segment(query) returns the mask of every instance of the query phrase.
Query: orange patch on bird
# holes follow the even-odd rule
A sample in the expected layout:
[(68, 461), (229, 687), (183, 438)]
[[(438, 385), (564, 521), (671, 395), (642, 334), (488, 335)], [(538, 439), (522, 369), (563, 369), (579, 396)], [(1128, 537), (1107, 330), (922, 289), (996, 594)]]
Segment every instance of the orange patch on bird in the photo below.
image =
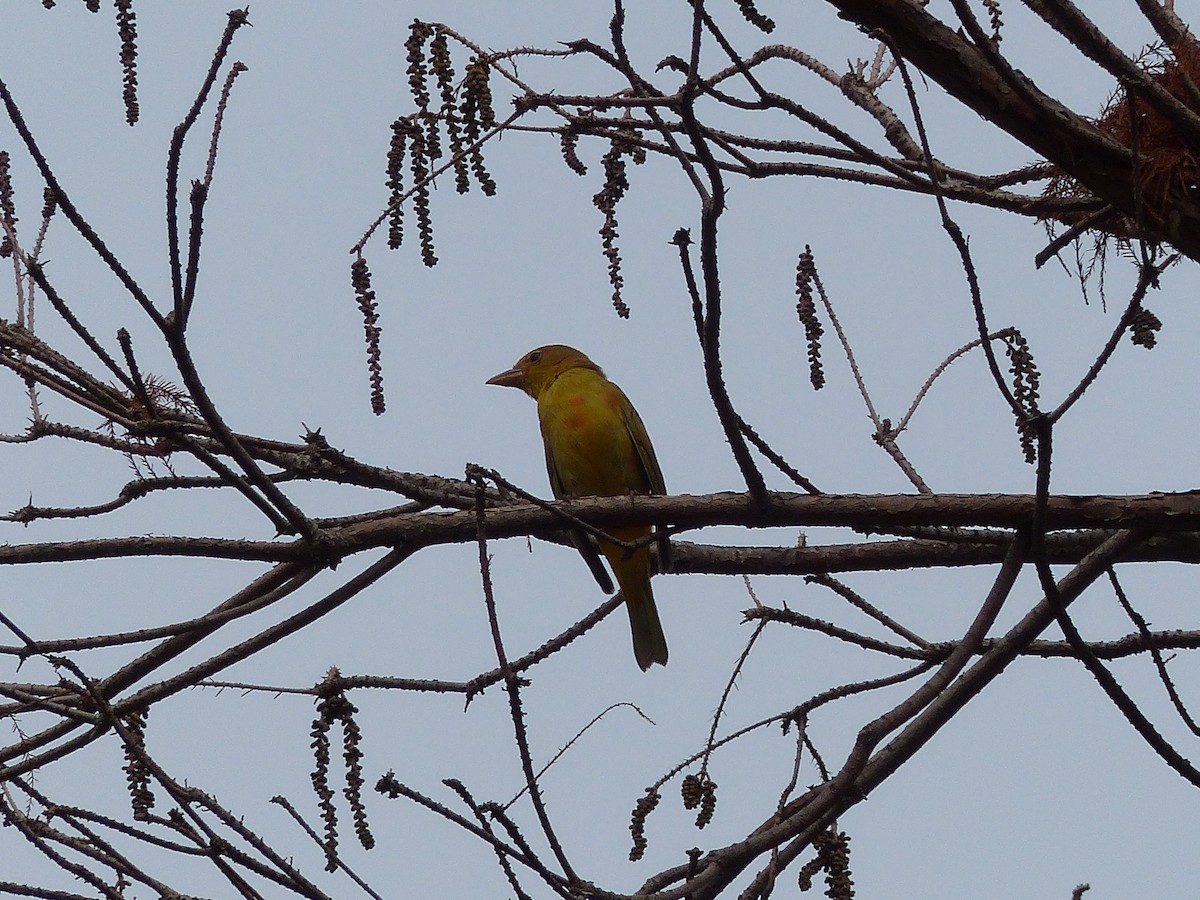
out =
[(585, 397), (581, 394), (572, 394), (565, 398), (565, 403), (569, 410), (563, 418), (565, 424), (572, 429), (578, 429), (587, 424), (588, 416), (585, 407)]

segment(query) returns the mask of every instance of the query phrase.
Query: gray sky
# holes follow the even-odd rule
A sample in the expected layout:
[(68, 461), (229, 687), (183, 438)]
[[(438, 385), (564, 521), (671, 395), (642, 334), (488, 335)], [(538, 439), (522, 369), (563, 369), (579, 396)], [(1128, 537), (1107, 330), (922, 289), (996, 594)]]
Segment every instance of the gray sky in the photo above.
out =
[[(511, 133), (488, 151), (498, 197), (457, 196), (447, 180), (433, 196), (439, 267), (423, 269), (414, 243), (390, 254), (379, 239), (367, 248), (382, 314), (387, 415), (372, 416), (347, 251), (385, 203), (383, 165), (390, 121), (409, 110), (403, 44), (411, 18), (438, 19), (491, 49), (606, 36), (605, 4), (443, 2), (303, 4), (258, 0), (230, 55), (248, 64), (229, 103), (208, 214), (192, 345), (210, 392), (235, 429), (288, 440), (319, 426), (333, 444), (372, 464), (457, 477), (473, 461), (548, 495), (533, 403), (482, 382), (540, 343), (579, 345), (627, 391), (648, 424), (671, 492), (695, 494), (743, 487), (709, 404), (671, 234), (696, 224), (696, 205), (680, 172), (659, 160), (634, 169), (620, 218), (629, 322), (612, 313), (591, 195), (600, 188), (599, 145), (580, 143), (589, 176), (568, 172), (552, 139)], [(860, 897), (1063, 898), (1085, 880), (1097, 898), (1189, 896), (1198, 878), (1195, 794), (1137, 739), (1078, 664), (1019, 660), (897, 775), (839, 823), (852, 837), (852, 870)], [(726, 371), (734, 405), (778, 449), (826, 491), (895, 493), (911, 488), (870, 436), (871, 425), (831, 337), (826, 345), (828, 388), (812, 393), (793, 291), (796, 254), (809, 243), (881, 414), (898, 420), (933, 367), (975, 335), (963, 274), (930, 200), (829, 182), (732, 182), (722, 229)], [(760, 820), (789, 777), (794, 742), (771, 727), (714, 756), (710, 771), (720, 789), (714, 822), (697, 834), (672, 782), (647, 827), (647, 859), (628, 863), (628, 814), (645, 787), (704, 742), (722, 690), (750, 632), (739, 612), (753, 604), (739, 578), (673, 576), (653, 584), (671, 647), (671, 666), (642, 675), (632, 661), (622, 614), (536, 669), (525, 700), (536, 759), (544, 761), (611, 703), (634, 703), (655, 725), (621, 706), (585, 735), (544, 780), (547, 801), (582, 875), (610, 889), (632, 890), (650, 873), (685, 860), (686, 849), (734, 841)], [(166, 143), (198, 88), (230, 5), (200, 1), (138, 7), (142, 121), (132, 130), (122, 120), (115, 26), (72, 2), (5, 9), (0, 68), (67, 192), (164, 310), (168, 288), (162, 206)], [(1055, 492), (1133, 493), (1194, 487), (1195, 349), (1200, 332), (1193, 267), (1172, 269), (1148, 304), (1166, 323), (1154, 353), (1124, 343), (1098, 383), (1056, 434)], [(474, 545), (427, 550), (319, 625), (224, 674), (232, 680), (309, 687), (334, 665), (346, 673), (463, 679), (493, 666)], [(317, 823), (308, 747), (309, 699), (195, 689), (151, 713), (147, 745), (174, 774), (227, 800), (337, 897), (355, 896), (349, 882), (321, 874), (318, 856), (270, 798), (283, 793)], [(1047, 406), (1063, 396), (1099, 351), (1126, 300), (1131, 273), (1113, 262), (1106, 310), (1055, 263), (1035, 273), (1031, 258), (1047, 241), (1040, 225), (980, 209), (954, 209), (971, 242), (993, 328), (1019, 325), (1038, 357)], [(31, 567), (3, 572), (3, 609), (38, 639), (140, 627), (197, 616), (261, 570), (233, 563), (148, 560)], [(460, 697), (359, 691), (368, 786), (385, 771), (453, 806), (441, 778), (460, 777), (479, 799), (509, 800), (522, 786), (503, 693), (493, 689), (463, 710)], [(1022, 461), (1009, 414), (974, 352), (939, 380), (900, 443), (935, 491), (1030, 491), (1035, 473)], [(343, 818), (346, 860), (387, 897), (508, 895), (491, 851), (414, 805), (369, 797), (377, 850), (362, 854)], [(830, 685), (895, 671), (894, 663), (820, 637), (776, 627), (766, 632), (728, 705), (722, 733), (794, 705)], [(516, 655), (557, 633), (603, 599), (574, 554), (514, 539), (490, 547), (508, 648)], [(95, 534), (192, 533), (271, 538), (269, 526), (234, 495), (169, 495), (81, 524), (10, 525), (0, 538), (15, 543)], [(99, 452), (44, 444), (0, 448), (0, 507), (99, 503), (117, 492), (130, 472)], [(127, 326), (146, 370), (172, 377), (153, 329), (80, 240), (56, 221), (45, 254), (49, 276), (102, 340)], [(936, 570), (845, 579), (879, 606), (933, 640), (959, 637), (994, 573)], [(1113, 86), (1010, 3), (1004, 49), (1069, 106), (1098, 112)], [(954, 166), (1004, 172), (1032, 156), (921, 84), (935, 153)], [(766, 11), (780, 22), (773, 40), (801, 45), (838, 70), (873, 47), (817, 2)], [(119, 744), (111, 739), (44, 771), (38, 787), (62, 800), (83, 791), (124, 812)], [(1194, 581), (1183, 567), (1126, 567), (1129, 594), (1155, 628), (1184, 627)], [(633, 55), (648, 63), (686, 47), (686, 4), (655, 0), (629, 10)], [(830, 765), (838, 765), (858, 726), (904, 695), (897, 690), (822, 711), (809, 728)], [(523, 61), (527, 81), (565, 92), (611, 90), (614, 79), (588, 62)], [(760, 601), (845, 621), (842, 605), (801, 579), (758, 578)], [(7, 828), (0, 832), (1, 878), (75, 890)], [(1143, 658), (1113, 667), (1165, 733), (1189, 748)], [(336, 515), (397, 501), (318, 485), (290, 489), (311, 514)], [(1128, 632), (1110, 593), (1095, 589), (1075, 609), (1085, 636), (1099, 640)], [(0, 146), (13, 154), (24, 229), (34, 227), (41, 190), (10, 126), (1, 123)], [(719, 530), (686, 536), (704, 543), (793, 544), (797, 533)], [(28, 414), (20, 384), (0, 379), (0, 431), (20, 431)], [(818, 112), (840, 109), (836, 91), (797, 69), (793, 82)], [(185, 156), (185, 179), (202, 174), (210, 118), (203, 117)], [(38, 334), (70, 353), (78, 348), (46, 306), (39, 309)], [(107, 673), (132, 651), (100, 651), (80, 659), (91, 674)], [(1023, 576), (1004, 624), (1036, 598), (1036, 584)], [(1122, 47), (1137, 50), (1146, 30), (1114, 18)], [(1185, 693), (1197, 664), (1183, 656), (1171, 668)], [(36, 660), (2, 680), (50, 677)], [(854, 540), (854, 535), (813, 529), (810, 543)], [(183, 890), (219, 892), (205, 871)], [(862, 117), (845, 122), (881, 143)], [(800, 784), (819, 780), (806, 756)], [(902, 108), (898, 83), (883, 95)]]

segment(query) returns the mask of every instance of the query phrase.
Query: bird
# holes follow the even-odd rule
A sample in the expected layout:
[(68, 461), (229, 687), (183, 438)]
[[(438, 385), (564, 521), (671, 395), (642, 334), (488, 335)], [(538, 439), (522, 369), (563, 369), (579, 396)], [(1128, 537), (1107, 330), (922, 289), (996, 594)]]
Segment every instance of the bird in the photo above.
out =
[[(511, 368), (488, 379), (487, 384), (519, 388), (536, 401), (551, 489), (556, 499), (635, 494), (666, 494), (664, 479), (645, 426), (624, 392), (606, 377), (601, 368), (580, 351), (565, 345), (546, 345), (528, 352)], [(630, 618), (635, 659), (643, 672), (655, 663), (667, 665), (668, 649), (651, 588), (651, 562), (648, 544), (631, 551), (601, 538), (597, 545), (613, 570)], [(612, 593), (612, 583), (596, 555), (597, 541), (578, 528), (569, 534), (605, 593)], [(650, 525), (612, 527), (606, 534), (629, 544), (650, 535)], [(660, 543), (660, 565), (665, 565), (665, 538)]]

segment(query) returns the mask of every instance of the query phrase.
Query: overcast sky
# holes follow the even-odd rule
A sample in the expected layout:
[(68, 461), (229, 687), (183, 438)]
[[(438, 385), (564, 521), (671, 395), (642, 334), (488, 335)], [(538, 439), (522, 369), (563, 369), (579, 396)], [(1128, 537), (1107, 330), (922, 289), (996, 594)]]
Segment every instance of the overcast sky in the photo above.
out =
[[(192, 345), (210, 392), (234, 429), (289, 441), (319, 426), (332, 444), (373, 465), (459, 477), (471, 461), (548, 496), (533, 402), (483, 382), (531, 348), (549, 342), (578, 345), (627, 391), (648, 426), (671, 493), (743, 489), (708, 400), (672, 233), (697, 224), (696, 202), (679, 170), (658, 160), (630, 170), (631, 190), (619, 213), (629, 321), (612, 312), (592, 195), (600, 188), (599, 145), (580, 142), (589, 176), (569, 172), (552, 138), (511, 134), (488, 149), (498, 197), (460, 196), (444, 181), (433, 196), (439, 266), (426, 271), (413, 245), (391, 254), (378, 239), (366, 249), (380, 302), (387, 415), (373, 417), (347, 253), (386, 202), (383, 167), (391, 120), (410, 110), (403, 45), (412, 17), (441, 21), (490, 49), (606, 37), (609, 7), (596, 3), (440, 2), (304, 4), (258, 0), (229, 57), (248, 64), (229, 103), (209, 206)], [(857, 896), (909, 900), (933, 896), (1065, 898), (1082, 881), (1100, 898), (1192, 896), (1199, 877), (1196, 792), (1152, 756), (1077, 663), (1023, 660), (1015, 664), (906, 767), (838, 824), (851, 835)], [(930, 200), (833, 182), (733, 181), (722, 227), (726, 376), (737, 410), (824, 491), (895, 493), (912, 488), (870, 437), (872, 426), (833, 342), (826, 344), (828, 387), (812, 392), (794, 294), (796, 255), (809, 243), (881, 415), (899, 419), (930, 370), (975, 335), (963, 274)], [(712, 759), (720, 794), (713, 824), (697, 833), (672, 784), (649, 824), (646, 860), (628, 863), (628, 814), (645, 787), (704, 743), (720, 694), (751, 632), (740, 612), (753, 604), (740, 578), (675, 575), (654, 580), (672, 662), (643, 675), (633, 662), (623, 614), (537, 668), (525, 697), (535, 757), (544, 762), (604, 708), (628, 702), (606, 715), (545, 778), (546, 799), (583, 876), (613, 890), (633, 890), (649, 874), (740, 836), (760, 820), (789, 778), (794, 740), (768, 728)], [(228, 3), (140, 4), (140, 124), (124, 124), (115, 29), (107, 6), (98, 16), (67, 0), (52, 10), (9, 2), (0, 27), (0, 70), (62, 183), (82, 212), (165, 311), (169, 284), (162, 210), (166, 143), (194, 96), (224, 25)], [(1147, 303), (1166, 324), (1152, 354), (1123, 342), (1110, 367), (1056, 434), (1055, 492), (1133, 493), (1194, 488), (1198, 310), (1194, 266), (1173, 269)], [(224, 674), (231, 680), (307, 688), (334, 665), (345, 673), (464, 679), (494, 666), (474, 545), (427, 550), (319, 625)], [(349, 882), (321, 873), (321, 859), (270, 798), (282, 793), (317, 823), (309, 776), (310, 698), (195, 689), (152, 713), (147, 746), (176, 775), (227, 800), (336, 897), (356, 896)], [(1018, 325), (1038, 358), (1047, 406), (1061, 399), (1096, 355), (1126, 303), (1131, 273), (1113, 261), (1106, 306), (1055, 263), (1035, 273), (1032, 257), (1047, 241), (1041, 225), (986, 210), (955, 208), (971, 242), (993, 328)], [(159, 625), (201, 614), (262, 570), (258, 566), (177, 559), (31, 567), (0, 572), (0, 607), (36, 639)], [(504, 695), (495, 689), (463, 709), (460, 697), (359, 691), (368, 786), (385, 771), (453, 806), (441, 778), (460, 777), (479, 799), (509, 800), (522, 786)], [(967, 354), (937, 384), (900, 443), (934, 491), (1032, 491), (1034, 479), (980, 355)], [(387, 897), (509, 896), (491, 851), (420, 808), (372, 795), (367, 801), (378, 848), (363, 854), (344, 831), (346, 860)], [(782, 626), (767, 630), (728, 706), (722, 734), (789, 707), (830, 686), (895, 671), (895, 662)], [(515, 540), (493, 544), (493, 573), (509, 648), (516, 656), (562, 630), (603, 599), (576, 556), (563, 549)], [(273, 535), (237, 495), (153, 497), (101, 520), (0, 529), (0, 540), (17, 543), (96, 534)], [(0, 448), (0, 507), (85, 505), (110, 499), (131, 474), (120, 460), (55, 444)], [(147, 371), (174, 377), (154, 329), (64, 221), (55, 223), (44, 255), (50, 277), (102, 341), (128, 327)], [(995, 572), (936, 570), (845, 579), (879, 606), (934, 641), (960, 637)], [(1014, 4), (1006, 4), (1005, 50), (1068, 106), (1098, 113), (1114, 86)], [(935, 153), (953, 166), (998, 173), (1032, 161), (1032, 155), (920, 83)], [(839, 70), (874, 48), (820, 2), (766, 5), (781, 27), (768, 39), (800, 46)], [(41, 773), (39, 788), (64, 801), (84, 791), (124, 814), (120, 746), (112, 739)], [(1184, 566), (1126, 569), (1130, 596), (1156, 629), (1188, 627), (1196, 582)], [(630, 49), (643, 67), (687, 47), (688, 4), (658, 0), (630, 5)], [(829, 764), (838, 766), (857, 728), (904, 695), (898, 690), (823, 711), (809, 729)], [(611, 91), (617, 82), (590, 62), (527, 60), (520, 72), (532, 84), (565, 92)], [(0, 831), (0, 879), (79, 890), (7, 828)], [(845, 607), (797, 577), (755, 579), (759, 600), (845, 621)], [(399, 499), (318, 485), (288, 490), (313, 516), (392, 505)], [(1113, 667), (1167, 734), (1190, 750), (1143, 658)], [(12, 152), (24, 234), (36, 224), (41, 188), (11, 126), (0, 122), (0, 147)], [(1087, 638), (1115, 638), (1128, 630), (1110, 593), (1097, 588), (1076, 609)], [(718, 529), (686, 537), (703, 542), (792, 545), (797, 532)], [(0, 431), (20, 432), (29, 416), (22, 384), (0, 378)], [(840, 110), (837, 91), (796, 69), (795, 91), (820, 112)], [(1104, 24), (1130, 53), (1150, 38), (1132, 12)], [(80, 351), (47, 307), (39, 309), (38, 334), (68, 353)], [(210, 119), (203, 117), (185, 156), (186, 179), (202, 174)], [(89, 673), (106, 674), (135, 650), (81, 656)], [(1038, 593), (1024, 576), (1000, 625), (1022, 614)], [(205, 870), (173, 881), (181, 890), (221, 895)], [(1199, 673), (1185, 656), (1171, 670), (1185, 692)], [(54, 677), (33, 660), (0, 681)], [(809, 543), (856, 540), (852, 534), (812, 529)], [(869, 120), (844, 120), (880, 147)], [(732, 25), (744, 49), (764, 42)], [(99, 425), (51, 403), (48, 413)], [(800, 785), (820, 778), (806, 757)], [(320, 578), (300, 603), (336, 582)], [(781, 123), (778, 137), (811, 137)], [(495, 81), (500, 115), (511, 107)], [(902, 107), (898, 84), (883, 95)]]

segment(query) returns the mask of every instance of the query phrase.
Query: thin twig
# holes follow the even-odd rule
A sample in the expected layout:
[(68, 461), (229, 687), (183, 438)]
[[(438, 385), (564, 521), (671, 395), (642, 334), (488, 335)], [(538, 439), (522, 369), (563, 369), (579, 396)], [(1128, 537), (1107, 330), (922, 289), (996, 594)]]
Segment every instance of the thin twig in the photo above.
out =
[(477, 483), (478, 494), (475, 511), (480, 569), (487, 615), (499, 666), (504, 675), (514, 733), (529, 795), (544, 835), (568, 881), (574, 883), (579, 881), (555, 833), (541, 795), (529, 747), (520, 692), (520, 680), (512, 671), (504, 648), (492, 586), (489, 557), (487, 548), (486, 509), (483, 492), (484, 483), (481, 477)]

